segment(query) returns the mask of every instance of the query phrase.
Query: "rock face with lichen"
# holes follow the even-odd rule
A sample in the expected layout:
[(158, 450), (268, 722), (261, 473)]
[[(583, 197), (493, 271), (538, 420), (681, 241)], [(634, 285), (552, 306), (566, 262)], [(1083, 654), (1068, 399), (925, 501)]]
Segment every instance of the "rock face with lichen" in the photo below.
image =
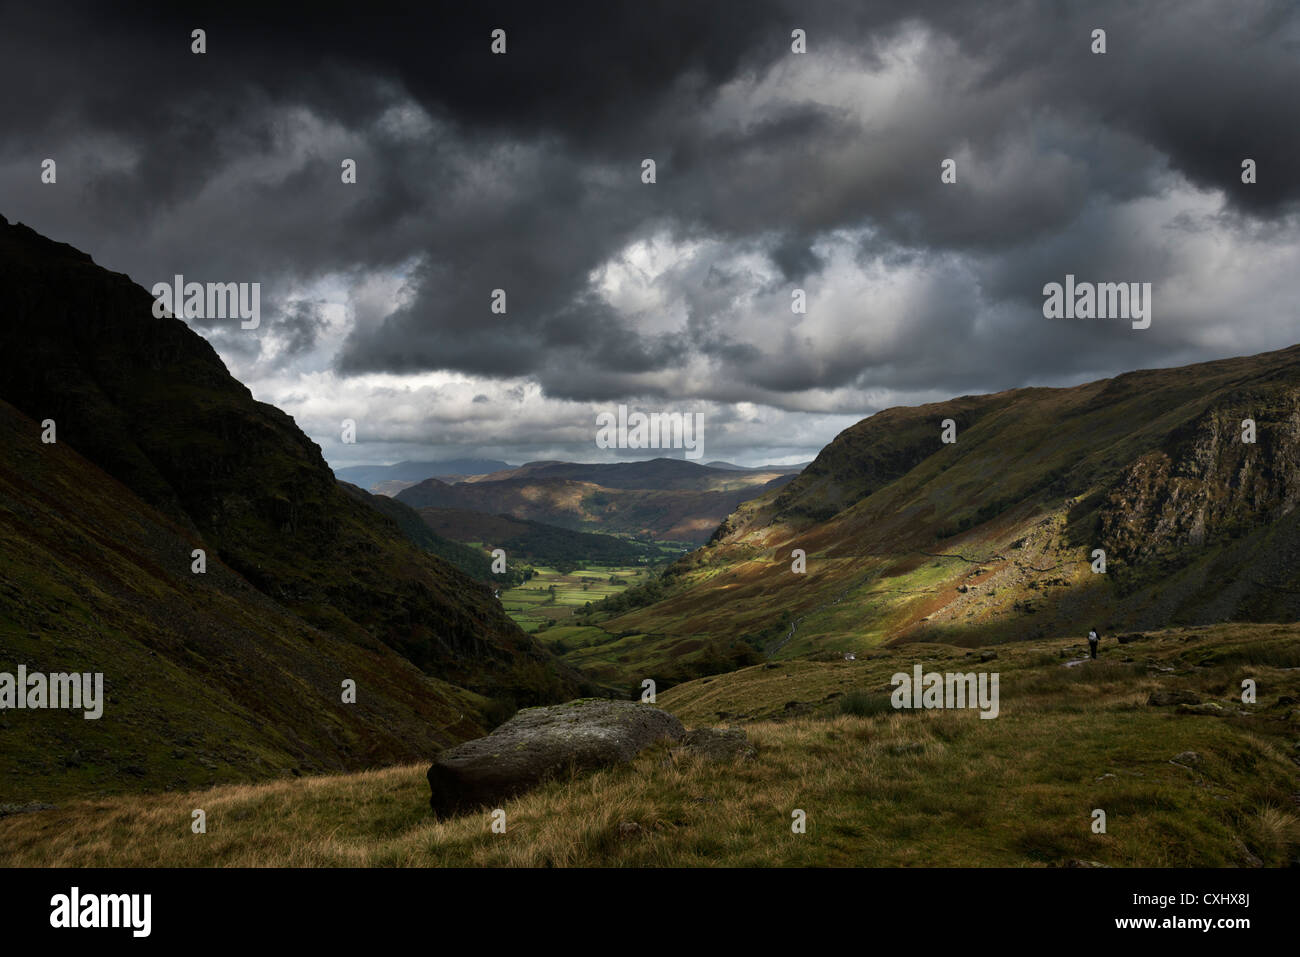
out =
[(550, 778), (632, 761), (643, 749), (663, 739), (680, 740), (686, 732), (677, 718), (658, 708), (634, 702), (597, 699), (582, 699), (562, 705), (524, 709), (487, 736), (466, 742), (441, 753), (427, 772), (434, 814), (447, 815), (511, 797)]
[[(1189, 564), (1196, 550), (1216, 541), (1231, 541), (1286, 519), (1300, 504), (1300, 454), (1296, 451), (1300, 432), (1300, 388), (1272, 382), (1269, 387), (1231, 392), (1203, 413), (1172, 432), (1162, 446), (1137, 459), (1118, 478), (1101, 513), (1101, 532), (1114, 551), (1135, 561)], [(1243, 421), (1259, 419), (1250, 442), (1243, 441)]]

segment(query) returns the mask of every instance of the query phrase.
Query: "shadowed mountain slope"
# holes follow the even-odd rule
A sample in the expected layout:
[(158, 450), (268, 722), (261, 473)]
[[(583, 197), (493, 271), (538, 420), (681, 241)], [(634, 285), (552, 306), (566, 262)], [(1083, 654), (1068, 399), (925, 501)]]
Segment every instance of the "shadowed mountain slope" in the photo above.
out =
[[(246, 682), (263, 666), (283, 672), (269, 684), (296, 686), (309, 669), (324, 667), (306, 645), (268, 665), (265, 645), (319, 635), (354, 648), (339, 660), (367, 656), (370, 686), (359, 680), (358, 701), (391, 698), (392, 715), (372, 722), (354, 747), (320, 744), (318, 760), (353, 763), (429, 747), (437, 737), (432, 728), (406, 736), (406, 731), (472, 701), (494, 713), (508, 706), (559, 700), (578, 691), (577, 677), (515, 626), (484, 586), (408, 541), (393, 520), (341, 489), (317, 448), (278, 408), (257, 401), (227, 370), (211, 346), (178, 319), (154, 317), (152, 296), (125, 276), (99, 268), (83, 253), (0, 218), (0, 300), (7, 304), (0, 326), (0, 399), (9, 404), (3, 472), (9, 521), (5, 560), (26, 584), (1, 602), (0, 662), (15, 666), (33, 642), (68, 640), (98, 614), (110, 628), (88, 628), (80, 654), (102, 661), (130, 657), (129, 645), (148, 631), (185, 649), (216, 624), (153, 616), (151, 598), (161, 568), (185, 573), (165, 583), (177, 603), (190, 593), (202, 618), (202, 591), (229, 575), (232, 601), (257, 610), (262, 630), (255, 629), (222, 659)], [(109, 522), (120, 514), (141, 514), (169, 530), (127, 550), (115, 533), (34, 540), (37, 528)], [(139, 622), (101, 610), (100, 596), (79, 575), (96, 575), (109, 568), (126, 601), (138, 601)], [(293, 710), (293, 694), (276, 706), (250, 691), (250, 702), (299, 716), (263, 733), (305, 740), (316, 735), (314, 709)], [(161, 714), (187, 703), (152, 683), (164, 675), (147, 671), (137, 684), (119, 676), (119, 700), (156, 693), (167, 699)], [(108, 489), (95, 508), (72, 496), (76, 480), (68, 470), (85, 476), (89, 487)], [(36, 475), (69, 495), (45, 499), (31, 495)], [(418, 675), (412, 664), (429, 676), (502, 701), (500, 707)], [(188, 571), (192, 548), (207, 550), (207, 577)], [(66, 580), (41, 577), (63, 562), (85, 566)], [(483, 718), (473, 713), (454, 738), (474, 736)], [(57, 444), (39, 442), (43, 420), (56, 424)], [(320, 675), (337, 701), (340, 676), (326, 668)], [(75, 653), (61, 667), (83, 672)], [(47, 610), (32, 620), (33, 605)], [(193, 662), (204, 675), (212, 665)]]
[[(86, 721), (80, 711), (0, 711), (0, 804), (109, 790), (190, 786), (294, 772), (341, 770), (426, 756), (434, 749), (479, 734), (488, 700), (426, 675), (396, 652), (361, 632), (311, 627), (212, 556), (203, 575), (191, 572), (191, 550), (204, 544), (197, 534), (153, 508), (64, 443), (41, 444), (39, 424), (0, 401), (0, 435), (6, 450), (0, 470), (0, 671), (13, 674), (21, 664), (31, 672), (102, 672), (105, 679), (103, 717)], [(357, 704), (342, 704), (342, 682), (357, 682)]]

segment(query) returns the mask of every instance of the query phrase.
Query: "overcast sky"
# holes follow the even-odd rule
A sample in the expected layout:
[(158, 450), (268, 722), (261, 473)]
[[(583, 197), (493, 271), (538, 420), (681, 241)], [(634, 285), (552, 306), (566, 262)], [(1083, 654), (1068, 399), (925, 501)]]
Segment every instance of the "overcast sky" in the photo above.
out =
[[(172, 279), (261, 283), (262, 326), (192, 320), (254, 395), (291, 413), (335, 466), (483, 454), (516, 463), (542, 458), (606, 461), (637, 456), (595, 447), (596, 414), (618, 408), (704, 413), (704, 458), (755, 464), (808, 460), (843, 428), (882, 408), (1029, 385), (1070, 385), (1135, 369), (1267, 351), (1300, 342), (1300, 8), (1294, 2), (974, 3), (722, 2), (517, 4), (314, 5), (239, 13), (236, 5), (99, 5), (79, 14), (46, 3), (6, 8), (0, 36), (0, 211), (148, 286)], [(1043, 286), (1069, 274), (1081, 280), (1152, 283), (1152, 325), (1043, 318)], [(340, 443), (340, 422), (357, 421), (357, 444)], [(44, 158), (57, 160), (57, 183), (39, 182)], [(191, 53), (191, 30), (206, 29), (207, 53)], [(495, 288), (507, 291), (507, 314), (489, 311)], [(357, 161), (357, 183), (341, 183), (341, 162)], [(1241, 183), (1244, 158), (1257, 161), (1257, 183)], [(793, 289), (806, 290), (807, 314), (791, 312)], [(506, 54), (490, 52), (494, 28), (506, 30)], [(793, 29), (806, 30), (807, 53), (791, 51)], [(956, 184), (940, 182), (946, 158), (956, 160)], [(1106, 54), (1091, 52), (1095, 28), (1106, 30)], [(645, 158), (656, 161), (656, 183), (641, 182)]]

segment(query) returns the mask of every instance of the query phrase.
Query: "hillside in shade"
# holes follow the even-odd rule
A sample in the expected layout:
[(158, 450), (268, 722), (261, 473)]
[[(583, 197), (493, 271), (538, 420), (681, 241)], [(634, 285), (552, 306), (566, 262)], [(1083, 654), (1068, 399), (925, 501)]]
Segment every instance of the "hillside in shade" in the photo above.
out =
[[(395, 521), (342, 489), (313, 444), (282, 411), (255, 399), (227, 370), (210, 345), (178, 319), (154, 317), (152, 296), (125, 276), (104, 270), (83, 253), (0, 219), (0, 397), (5, 453), (0, 462), (0, 528), (4, 589), (0, 597), (0, 670), (103, 671), (112, 698), (99, 723), (52, 712), (9, 712), (3, 716), (5, 795), (51, 793), (70, 787), (157, 787), (306, 768), (351, 768), (426, 753), (443, 743), (471, 737), (516, 705), (563, 699), (579, 691), (578, 677), (512, 624), (485, 586), (408, 540)], [(357, 681), (357, 705), (340, 703), (344, 679)], [(206, 551), (207, 573), (190, 572), (193, 549)], [(40, 441), (44, 421), (55, 422), (57, 443)]]

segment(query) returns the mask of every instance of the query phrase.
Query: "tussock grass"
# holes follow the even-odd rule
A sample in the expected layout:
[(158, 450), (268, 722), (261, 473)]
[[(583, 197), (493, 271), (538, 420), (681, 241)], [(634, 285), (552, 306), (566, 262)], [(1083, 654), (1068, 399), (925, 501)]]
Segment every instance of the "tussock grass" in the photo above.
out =
[[(1296, 718), (1277, 698), (1300, 695), (1300, 673), (1277, 668), (1274, 643), (1295, 640), (1290, 631), (1251, 647), (1258, 634), (1240, 629), (1155, 635), (1148, 643), (1109, 649), (1109, 658), (1066, 669), (1059, 642), (999, 648), (999, 659), (984, 663), (951, 648), (902, 649), (872, 661), (763, 665), (681, 686), (661, 696), (660, 704), (702, 726), (719, 706), (780, 715), (791, 698), (815, 705), (812, 713), (743, 722), (758, 755), (749, 761), (708, 763), (657, 745), (630, 765), (548, 784), (504, 803), (508, 831), (493, 834), (489, 809), (438, 821), (428, 812), (424, 764), (199, 791), (87, 799), (42, 812), (0, 818), (0, 864), (8, 866), (292, 866), (543, 867), (602, 866), (1054, 866), (1079, 858), (1120, 866), (1289, 866), (1300, 860)], [(998, 670), (1002, 678), (1000, 717), (986, 721), (975, 711), (883, 711), (881, 683), (919, 659), (929, 671)], [(1157, 688), (1180, 688), (1233, 705), (1224, 717), (1190, 715), (1144, 703)], [(1189, 663), (1212, 645), (1228, 650), (1241, 643), (1241, 663), (1203, 667)], [(1230, 692), (1240, 673), (1255, 677), (1262, 693), (1256, 706), (1234, 704)], [(190, 833), (191, 811), (207, 811), (208, 834)], [(807, 834), (791, 833), (792, 811), (807, 813)], [(1093, 809), (1106, 811), (1107, 833), (1091, 832)]]
[(1241, 664), (1264, 665), (1279, 668), (1300, 668), (1300, 644), (1260, 641), (1243, 643), (1213, 650), (1204, 656), (1200, 663), (1204, 665), (1237, 665)]

